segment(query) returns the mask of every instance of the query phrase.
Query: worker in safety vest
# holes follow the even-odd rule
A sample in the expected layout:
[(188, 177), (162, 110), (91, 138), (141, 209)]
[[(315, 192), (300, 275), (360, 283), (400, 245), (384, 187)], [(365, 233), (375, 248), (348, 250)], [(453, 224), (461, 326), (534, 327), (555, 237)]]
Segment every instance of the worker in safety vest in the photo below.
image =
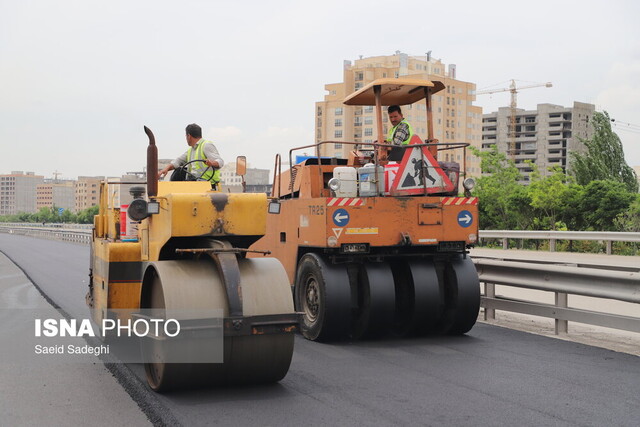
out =
[[(188, 171), (192, 176), (200, 180), (210, 181), (213, 188), (215, 188), (220, 180), (220, 168), (225, 164), (213, 143), (202, 138), (202, 131), (200, 126), (196, 124), (189, 124), (186, 128), (186, 139), (189, 149), (159, 172), (158, 179), (163, 178), (168, 172), (188, 163)], [(195, 160), (203, 160), (190, 163)]]
[[(414, 134), (413, 130), (410, 124), (404, 119), (400, 106), (396, 105), (388, 106), (388, 116), (392, 126), (389, 130), (387, 138), (387, 142), (392, 144), (394, 146), (407, 145)], [(405, 151), (398, 148), (397, 149), (393, 149), (389, 155), (389, 159), (392, 160), (399, 161), (402, 157)]]
[(393, 127), (389, 131), (387, 141), (392, 143), (394, 145), (407, 145), (414, 133), (410, 124), (404, 119), (400, 106), (396, 105), (388, 106), (388, 117)]

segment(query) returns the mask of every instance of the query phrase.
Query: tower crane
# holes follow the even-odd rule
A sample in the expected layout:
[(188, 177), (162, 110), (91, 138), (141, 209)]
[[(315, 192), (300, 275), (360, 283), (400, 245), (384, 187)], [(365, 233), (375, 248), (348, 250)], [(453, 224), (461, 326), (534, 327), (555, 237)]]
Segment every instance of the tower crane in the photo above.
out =
[(509, 132), (510, 142), (508, 151), (512, 159), (515, 157), (516, 120), (517, 92), (520, 90), (539, 87), (552, 87), (552, 82), (538, 83), (522, 86), (516, 86), (516, 82), (513, 78), (509, 87), (505, 88), (500, 88), (477, 91), (475, 95), (489, 94), (508, 91), (511, 93), (510, 112), (510, 121)]

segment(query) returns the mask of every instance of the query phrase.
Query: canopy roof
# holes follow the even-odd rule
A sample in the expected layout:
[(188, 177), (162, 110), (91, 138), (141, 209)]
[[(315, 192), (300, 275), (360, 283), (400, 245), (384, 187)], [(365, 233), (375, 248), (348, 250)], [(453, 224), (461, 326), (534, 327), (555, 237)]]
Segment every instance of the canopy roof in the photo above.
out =
[(445, 86), (442, 82), (438, 81), (433, 82), (428, 80), (407, 78), (385, 78), (375, 80), (364, 87), (348, 96), (343, 102), (345, 105), (375, 105), (375, 101), (374, 86), (381, 86), (381, 105), (387, 106), (412, 104), (426, 97), (423, 88), (432, 88), (432, 93), (436, 93), (445, 88)]

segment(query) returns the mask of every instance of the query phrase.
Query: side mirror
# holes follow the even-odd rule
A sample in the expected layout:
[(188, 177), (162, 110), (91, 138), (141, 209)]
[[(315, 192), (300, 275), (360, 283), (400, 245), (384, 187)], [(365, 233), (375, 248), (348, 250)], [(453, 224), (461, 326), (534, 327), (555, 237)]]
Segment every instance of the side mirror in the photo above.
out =
[(246, 173), (246, 157), (244, 156), (238, 156), (236, 160), (236, 175), (240, 176), (244, 176)]

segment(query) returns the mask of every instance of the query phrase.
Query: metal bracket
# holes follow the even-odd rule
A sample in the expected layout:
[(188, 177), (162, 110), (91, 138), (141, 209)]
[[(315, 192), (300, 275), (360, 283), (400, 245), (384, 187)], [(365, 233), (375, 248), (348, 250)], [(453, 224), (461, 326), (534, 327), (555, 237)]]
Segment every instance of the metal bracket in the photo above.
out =
[(218, 248), (208, 248), (204, 250), (215, 262), (226, 290), (229, 308), (229, 317), (243, 317), (242, 292), (239, 267), (235, 249), (229, 242), (216, 240), (211, 243), (221, 246)]

